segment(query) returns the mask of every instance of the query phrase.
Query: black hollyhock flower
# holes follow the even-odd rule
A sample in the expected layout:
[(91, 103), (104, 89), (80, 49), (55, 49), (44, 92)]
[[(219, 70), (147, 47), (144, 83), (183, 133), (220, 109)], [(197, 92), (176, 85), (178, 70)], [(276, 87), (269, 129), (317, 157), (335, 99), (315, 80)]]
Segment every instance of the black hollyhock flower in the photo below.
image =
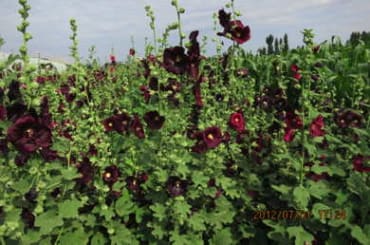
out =
[(353, 111), (349, 110), (342, 110), (335, 114), (335, 118), (334, 119), (336, 123), (340, 128), (357, 127), (362, 127), (363, 119), (363, 117), (359, 114)]
[(35, 221), (35, 217), (32, 212), (28, 209), (24, 208), (22, 211), (21, 216), (22, 219), (26, 226), (26, 227), (31, 228), (35, 227), (34, 226)]
[(186, 180), (182, 180), (178, 177), (176, 176), (172, 176), (168, 178), (166, 185), (167, 190), (168, 194), (172, 197), (180, 196), (185, 194), (187, 190), (187, 185), (188, 185)]
[(121, 113), (113, 116), (114, 122), (114, 127), (117, 132), (121, 133), (126, 132), (129, 130), (129, 126), (131, 121), (131, 117), (126, 113)]
[(163, 61), (163, 67), (169, 72), (176, 74), (183, 74), (186, 72), (188, 64), (189, 64), (189, 59), (185, 52), (184, 48), (180, 46), (176, 46), (176, 47), (167, 48), (164, 50)]
[(144, 120), (147, 124), (149, 128), (153, 130), (157, 130), (161, 128), (162, 127), (165, 120), (165, 117), (161, 116), (160, 115), (157, 111), (150, 111), (146, 113), (145, 114), (143, 117)]
[(103, 177), (104, 182), (109, 186), (112, 187), (118, 180), (121, 174), (117, 166), (113, 165), (110, 166), (105, 168), (105, 170), (102, 177)]
[(145, 135), (142, 123), (141, 124), (140, 118), (136, 115), (135, 115), (130, 126), (130, 131), (132, 131), (137, 137), (141, 139), (145, 138)]
[(145, 102), (148, 103), (151, 96), (150, 91), (148, 87), (149, 86), (143, 85), (142, 84), (139, 88), (142, 93)]
[(221, 131), (218, 127), (213, 126), (213, 127), (206, 128), (203, 133), (203, 140), (206, 144), (208, 148), (216, 148), (221, 142), (222, 144), (223, 139)]
[(81, 174), (81, 177), (76, 179), (76, 182), (80, 185), (85, 186), (90, 184), (93, 180), (95, 170), (90, 161), (89, 158), (85, 157), (84, 157), (82, 162), (78, 164), (77, 165), (78, 172)]
[[(6, 108), (7, 114), (8, 121), (9, 120), (15, 122), (18, 118), (27, 113), (27, 106), (22, 103), (14, 103)], [(36, 116), (38, 114), (34, 111), (32, 111), (32, 114)]]
[(353, 169), (356, 171), (361, 172), (366, 172), (366, 173), (370, 172), (370, 166), (366, 166), (366, 162), (369, 161), (370, 161), (370, 156), (357, 155), (352, 158)]
[(20, 82), (18, 81), (13, 80), (9, 85), (8, 97), (10, 101), (17, 100), (17, 99), (21, 99), (22, 96), (20, 90)]
[(35, 203), (38, 196), (38, 193), (34, 187), (32, 188), (26, 193), (25, 194), (24, 196), (26, 200), (32, 203)]
[(5, 107), (2, 105), (0, 105), (0, 121), (5, 120), (7, 116), (7, 112)]
[(49, 148), (43, 148), (40, 150), (40, 154), (46, 162), (50, 162), (55, 160), (59, 157), (57, 153), (58, 152)]
[(115, 130), (114, 125), (115, 121), (113, 116), (112, 116), (108, 118), (107, 118), (102, 122), (104, 126), (105, 130), (105, 132), (111, 132)]
[(241, 170), (237, 164), (235, 164), (235, 162), (231, 160), (230, 160), (228, 161), (227, 161), (225, 165), (226, 167), (226, 169), (224, 171), (225, 176), (230, 177), (234, 177), (240, 174)]
[(149, 89), (156, 91), (157, 91), (159, 87), (158, 84), (159, 84), (158, 82), (158, 78), (156, 77), (151, 77), (149, 81)]
[(32, 116), (24, 116), (19, 118), (15, 123), (8, 128), (7, 137), (8, 141), (12, 143), (20, 152), (25, 153), (30, 153), (34, 152), (39, 149), (46, 148), (50, 147), (52, 142), (51, 137), (51, 132), (49, 128), (39, 122), (41, 121)]
[(29, 159), (30, 158), (30, 154), (25, 154), (22, 153), (18, 154), (15, 158), (15, 164), (20, 167), (25, 165)]
[(189, 36), (190, 41), (190, 45), (187, 52), (189, 59), (188, 69), (187, 70), (189, 75), (195, 80), (197, 80), (199, 77), (199, 66), (201, 58), (200, 53), (200, 49), (199, 44), (197, 40), (197, 37), (199, 33), (198, 31), (193, 31)]
[(0, 154), (4, 154), (4, 155), (8, 153), (9, 149), (7, 145), (7, 140), (5, 139), (0, 139)]
[(222, 27), (224, 28), (223, 32), (216, 33), (219, 34), (217, 35), (224, 36), (230, 38), (234, 41), (235, 41), (239, 44), (242, 44), (247, 41), (250, 40), (251, 35), (249, 26), (244, 26), (244, 24), (239, 20), (230, 20), (231, 13), (227, 13), (222, 9), (221, 8), (218, 15), (219, 21)]
[(218, 15), (219, 21), (221, 26), (225, 28), (229, 28), (229, 24), (231, 19), (231, 13), (227, 13), (222, 9), (220, 10), (219, 11)]

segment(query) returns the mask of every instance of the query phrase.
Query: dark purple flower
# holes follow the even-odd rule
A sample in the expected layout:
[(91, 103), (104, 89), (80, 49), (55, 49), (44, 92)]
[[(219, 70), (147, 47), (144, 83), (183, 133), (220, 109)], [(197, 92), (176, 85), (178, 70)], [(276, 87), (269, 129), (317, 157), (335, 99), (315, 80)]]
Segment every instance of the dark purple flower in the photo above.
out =
[(35, 203), (38, 196), (38, 194), (37, 190), (33, 187), (34, 188), (31, 188), (28, 192), (24, 194), (24, 197), (28, 202)]
[(22, 96), (20, 90), (20, 82), (15, 80), (13, 80), (9, 85), (8, 97), (10, 101), (17, 100), (17, 99), (21, 99)]
[(165, 120), (165, 117), (161, 116), (157, 111), (148, 111), (150, 112), (145, 113), (143, 117), (144, 121), (146, 122), (149, 128), (153, 130), (157, 130), (161, 128), (162, 127)]
[(139, 88), (142, 93), (145, 102), (148, 103), (151, 96), (150, 91), (148, 87), (149, 86), (143, 85), (142, 84)]
[(50, 162), (55, 160), (59, 157), (57, 153), (58, 152), (49, 148), (42, 148), (40, 151), (40, 155), (42, 156), (45, 161)]
[(105, 168), (105, 170), (102, 176), (103, 180), (108, 186), (112, 187), (118, 180), (121, 174), (120, 171), (117, 166), (113, 165), (110, 166)]
[(188, 56), (185, 53), (185, 52), (184, 48), (180, 46), (176, 46), (176, 47), (167, 48), (164, 50), (163, 61), (163, 67), (169, 72), (176, 74), (183, 74), (186, 72), (189, 60)]
[(107, 118), (102, 122), (104, 126), (105, 130), (105, 132), (111, 132), (115, 130), (114, 125), (114, 123), (115, 121), (113, 116), (112, 116), (108, 118)]
[(82, 162), (76, 165), (77, 168), (79, 173), (81, 174), (81, 177), (76, 179), (76, 182), (81, 185), (89, 185), (93, 180), (95, 170), (90, 161), (89, 158), (85, 157), (84, 157)]
[(50, 129), (46, 126), (40, 123), (38, 119), (32, 116), (24, 116), (19, 118), (15, 123), (8, 128), (7, 137), (8, 141), (12, 143), (20, 152), (25, 153), (31, 153), (37, 150), (50, 147), (52, 142), (51, 137), (51, 133)]
[(341, 128), (356, 127), (356, 128), (361, 127), (362, 127), (363, 119), (363, 117), (359, 114), (351, 110), (342, 110), (335, 114), (335, 118), (334, 119), (337, 125)]
[(15, 164), (19, 167), (24, 166), (26, 164), (30, 157), (30, 154), (25, 154), (22, 153), (18, 154), (15, 158)]
[(0, 121), (5, 120), (7, 116), (7, 112), (6, 108), (2, 105), (0, 105)]
[(208, 148), (215, 148), (221, 143), (223, 139), (221, 131), (218, 127), (212, 126), (214, 127), (209, 127), (204, 130), (203, 135), (203, 140), (206, 144)]
[(145, 135), (142, 123), (141, 123), (140, 119), (136, 114), (133, 119), (131, 124), (130, 129), (137, 137), (141, 139), (145, 138)]
[(227, 37), (231, 39), (239, 44), (242, 44), (251, 39), (251, 32), (249, 26), (244, 26), (244, 24), (239, 20), (230, 20), (231, 13), (227, 13), (222, 9), (221, 8), (218, 15), (219, 21), (221, 25), (224, 29), (223, 32), (216, 33), (218, 34), (218, 35)]
[(365, 166), (366, 161), (370, 161), (370, 156), (364, 157), (366, 156), (361, 155), (357, 155), (352, 158), (353, 169), (356, 171), (361, 172), (366, 172), (366, 173), (370, 172), (370, 166)]
[(180, 196), (185, 194), (187, 190), (187, 185), (188, 185), (186, 180), (182, 180), (178, 177), (176, 176), (172, 176), (168, 178), (166, 185), (167, 190), (168, 194), (172, 197)]
[(121, 133), (126, 132), (129, 130), (129, 126), (131, 121), (131, 117), (126, 113), (120, 113), (113, 116), (114, 122), (114, 127), (117, 132)]
[(23, 208), (22, 210), (21, 217), (27, 228), (33, 228), (34, 226), (35, 221), (35, 217), (33, 213), (28, 209), (27, 208)]

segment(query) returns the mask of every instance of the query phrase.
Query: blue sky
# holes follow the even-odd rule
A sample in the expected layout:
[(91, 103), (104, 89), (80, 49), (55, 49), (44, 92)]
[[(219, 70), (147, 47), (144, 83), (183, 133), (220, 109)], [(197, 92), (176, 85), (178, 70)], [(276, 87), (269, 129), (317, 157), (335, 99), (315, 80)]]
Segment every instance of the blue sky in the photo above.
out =
[[(31, 24), (29, 31), (34, 36), (29, 45), (30, 54), (36, 56), (50, 57), (66, 59), (69, 55), (70, 36), (69, 18), (76, 18), (78, 26), (79, 50), (82, 57), (87, 58), (89, 49), (93, 44), (96, 48), (96, 54), (102, 63), (107, 61), (112, 48), (119, 61), (123, 60), (132, 46), (131, 38), (133, 39), (135, 48), (139, 54), (144, 54), (145, 37), (152, 43), (152, 35), (144, 9), (145, 5), (151, 5), (155, 13), (158, 36), (162, 33), (165, 27), (176, 20), (176, 13), (169, 0), (62, 0), (28, 0), (32, 7), (29, 20)], [(250, 26), (253, 38), (242, 46), (247, 50), (255, 50), (265, 44), (265, 37), (270, 34), (281, 38), (287, 32), (291, 47), (302, 44), (302, 36), (300, 32), (305, 28), (313, 28), (316, 34), (316, 42), (321, 42), (336, 34), (344, 40), (347, 39), (352, 31), (370, 31), (370, 0), (241, 0), (235, 0), (236, 9), (243, 13), (239, 19), (246, 25)], [(210, 42), (215, 36), (214, 26), (212, 15), (225, 6), (228, 0), (179, 0), (180, 5), (187, 10), (182, 18), (183, 31), (187, 34), (194, 30), (199, 30), (201, 38), (206, 35)], [(17, 11), (19, 7), (16, 0), (0, 0), (0, 36), (4, 38), (7, 43), (1, 48), (1, 52), (17, 52), (21, 42), (21, 35), (15, 28), (21, 22)], [(214, 46), (210, 44), (207, 53), (211, 54), (215, 52)], [(177, 41), (177, 36), (173, 33), (173, 46)], [(221, 27), (217, 26), (217, 31), (221, 31)], [(225, 41), (226, 47), (229, 43)]]

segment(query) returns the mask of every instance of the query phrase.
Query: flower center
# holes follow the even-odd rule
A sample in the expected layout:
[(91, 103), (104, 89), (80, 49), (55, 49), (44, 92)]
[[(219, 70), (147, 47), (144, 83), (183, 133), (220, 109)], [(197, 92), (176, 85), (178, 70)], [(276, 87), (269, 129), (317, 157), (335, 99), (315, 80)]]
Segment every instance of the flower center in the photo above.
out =
[(159, 117), (157, 116), (155, 116), (154, 120), (157, 121), (159, 121)]
[(237, 123), (240, 121), (238, 117), (237, 117), (233, 120)]
[(108, 124), (109, 127), (112, 127), (113, 125), (112, 121), (111, 123), (110, 121)]
[(31, 138), (34, 134), (34, 130), (30, 128), (25, 131), (26, 133), (26, 137), (27, 137)]
[(178, 188), (180, 188), (181, 184), (180, 181), (176, 181), (175, 183), (175, 187)]
[(111, 173), (110, 172), (106, 172), (104, 175), (105, 180), (106, 179), (110, 179), (111, 177)]
[(214, 138), (213, 134), (208, 134), (207, 137), (208, 139), (213, 140)]

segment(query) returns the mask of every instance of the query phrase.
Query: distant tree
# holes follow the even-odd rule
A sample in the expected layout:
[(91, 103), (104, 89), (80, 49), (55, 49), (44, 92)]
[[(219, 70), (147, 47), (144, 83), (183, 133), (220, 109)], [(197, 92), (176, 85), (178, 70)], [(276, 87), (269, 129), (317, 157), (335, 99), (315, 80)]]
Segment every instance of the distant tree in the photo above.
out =
[(280, 50), (278, 38), (275, 38), (274, 45), (274, 52), (275, 54), (279, 54), (280, 52)]
[(265, 47), (258, 49), (258, 51), (257, 51), (259, 55), (266, 55), (267, 52)]
[(0, 49), (4, 44), (5, 42), (3, 38), (1, 36), (0, 38)]
[(283, 52), (288, 52), (289, 49), (288, 36), (285, 32), (283, 39), (284, 43), (283, 48)]
[(270, 35), (266, 37), (267, 50), (267, 54), (273, 54), (274, 52), (273, 44), (274, 40), (273, 34), (272, 36), (270, 33)]

